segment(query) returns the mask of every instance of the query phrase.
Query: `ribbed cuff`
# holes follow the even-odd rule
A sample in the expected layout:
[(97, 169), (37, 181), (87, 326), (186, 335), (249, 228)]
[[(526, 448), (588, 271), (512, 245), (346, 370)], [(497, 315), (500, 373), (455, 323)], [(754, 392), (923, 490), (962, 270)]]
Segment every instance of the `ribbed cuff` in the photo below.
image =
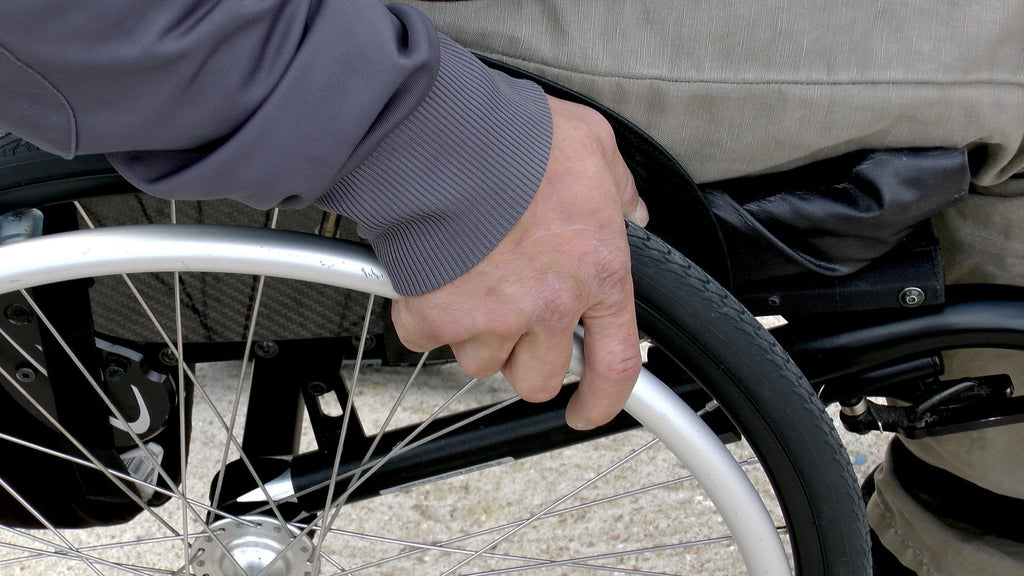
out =
[(400, 294), (411, 295), (433, 291), (463, 274), (486, 256), (516, 223), (530, 203), (545, 172), (551, 143), (551, 113), (543, 92), (533, 83), (513, 79), (484, 67), (475, 57), (446, 37), (440, 36), (440, 69), (432, 89), (420, 106), (384, 139), (364, 161), (333, 185), (317, 202), (322, 208), (344, 214), (360, 224), (360, 234), (369, 240)]

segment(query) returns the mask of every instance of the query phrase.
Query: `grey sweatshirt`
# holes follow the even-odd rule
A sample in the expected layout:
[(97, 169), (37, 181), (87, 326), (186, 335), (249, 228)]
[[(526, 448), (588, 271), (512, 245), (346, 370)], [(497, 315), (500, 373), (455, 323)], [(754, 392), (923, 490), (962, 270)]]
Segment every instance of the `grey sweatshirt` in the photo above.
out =
[(184, 199), (232, 198), (258, 208), (297, 208), (313, 203), (353, 218), (376, 250), (400, 294), (417, 294), (438, 288), (467, 271), (495, 247), (526, 209), (544, 173), (551, 140), (550, 110), (538, 87), (488, 70), (462, 48), (436, 32), (423, 14), (403, 5), (384, 6), (377, 0), (233, 0), (223, 1), (87, 0), (32, 0), (0, 3), (0, 130), (10, 131), (62, 157), (104, 152), (123, 175), (142, 190), (161, 197)]

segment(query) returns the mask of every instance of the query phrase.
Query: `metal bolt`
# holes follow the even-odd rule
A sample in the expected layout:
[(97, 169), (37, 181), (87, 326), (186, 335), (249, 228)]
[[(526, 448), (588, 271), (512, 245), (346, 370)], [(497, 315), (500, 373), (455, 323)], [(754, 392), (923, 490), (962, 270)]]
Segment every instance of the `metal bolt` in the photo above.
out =
[(0, 244), (12, 243), (21, 240), (38, 236), (42, 234), (42, 226), (43, 216), (42, 211), (34, 209), (18, 210), (4, 214), (0, 218)]
[(104, 368), (104, 378), (106, 382), (113, 383), (117, 383), (121, 381), (127, 376), (130, 365), (130, 361), (122, 356), (112, 355), (107, 356), (107, 363)]
[(168, 347), (165, 347), (159, 352), (158, 357), (159, 361), (163, 364), (167, 366), (177, 366), (177, 356), (175, 351)]
[(36, 379), (37, 373), (33, 366), (25, 365), (19, 365), (16, 369), (15, 375), (18, 380), (23, 383), (31, 383)]
[(7, 306), (4, 311), (5, 317), (13, 324), (21, 326), (29, 324), (33, 318), (32, 312), (25, 306), (21, 304), (15, 303)]
[(309, 383), (307, 387), (310, 393), (316, 396), (320, 396), (327, 393), (329, 390), (328, 386), (322, 382), (318, 381), (314, 381)]
[[(367, 334), (365, 342), (364, 349), (373, 349), (376, 345), (376, 340), (373, 334)], [(358, 348), (360, 341), (360, 336), (352, 336), (350, 340), (353, 347)]]
[(253, 352), (258, 356), (262, 358), (271, 358), (275, 356), (279, 353), (279, 346), (273, 341), (259, 341), (254, 344)]
[(868, 412), (870, 406), (865, 398), (860, 398), (855, 402), (853, 402), (848, 405), (846, 403), (842, 403), (841, 411), (848, 416), (857, 417), (862, 415)]
[(777, 295), (769, 296), (767, 301), (769, 305), (773, 307), (777, 307), (781, 305), (781, 298)]
[(925, 295), (924, 291), (916, 287), (907, 287), (901, 291), (898, 298), (901, 305), (905, 307), (915, 307), (921, 305), (925, 300)]

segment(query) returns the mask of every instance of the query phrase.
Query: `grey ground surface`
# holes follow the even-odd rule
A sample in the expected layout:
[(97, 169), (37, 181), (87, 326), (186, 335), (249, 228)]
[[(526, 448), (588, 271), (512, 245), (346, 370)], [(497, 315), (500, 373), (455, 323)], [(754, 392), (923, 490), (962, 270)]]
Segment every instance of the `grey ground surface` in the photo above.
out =
[[(588, 444), (566, 456), (537, 458), (498, 467), (485, 472), (493, 481), (485, 481), (486, 491), (457, 479), (431, 485), (433, 499), (472, 512), (468, 515), (475, 520), (496, 518), (514, 508), (521, 507), (527, 516), (545, 505), (553, 495), (566, 493), (585, 479), (592, 462), (613, 461), (638, 440), (627, 434), (610, 440)], [(426, 506), (420, 501), (421, 492), (412, 489), (392, 499), (385, 511), (370, 503), (353, 506), (344, 513), (336, 525), (355, 531), (372, 531), (383, 522), (401, 527), (402, 537), (430, 539), (436, 536), (426, 536), (458, 529), (447, 506)], [(584, 515), (576, 519), (557, 519), (523, 537), (519, 545), (530, 551), (551, 547), (559, 549), (564, 545), (559, 530), (592, 532), (595, 540), (609, 539), (628, 541), (632, 530), (667, 524), (660, 529), (679, 532), (679, 522), (663, 512), (671, 505), (655, 499), (632, 507), (627, 517), (614, 517), (614, 529), (609, 530), (609, 519)], [(385, 369), (365, 370), (361, 378), (359, 402), (379, 405), (366, 427), (372, 429), (379, 426), (387, 407), (398, 393), (399, 386)], [(190, 491), (205, 494), (212, 468), (219, 459), (221, 448), (217, 438), (200, 435), (193, 439), (191, 462), (195, 464), (189, 478)], [(858, 476), (863, 479), (880, 460), (888, 437), (880, 434), (857, 436), (844, 433), (843, 437)], [(229, 405), (238, 381), (237, 363), (202, 366), (199, 374), (218, 404)], [(421, 417), (418, 413), (454, 390), (439, 377), (449, 375), (453, 367), (428, 369), (428, 375), (439, 383), (423, 382), (413, 406), (399, 416), (410, 419)], [(716, 574), (742, 574), (744, 570), (735, 559), (703, 560), (689, 569)], [(477, 400), (487, 401), (507, 397), (508, 390), (503, 382), (488, 382), (476, 389)], [(132, 551), (150, 558), (155, 554), (170, 554), (169, 566), (184, 556), (183, 545), (164, 545)], [(660, 457), (645, 455), (636, 472), (654, 481), (666, 465)], [(81, 547), (103, 542), (110, 538), (109, 531), (99, 530), (92, 533), (80, 531), (73, 533), (74, 542)], [(2, 569), (3, 574), (32, 574), (91, 573), (80, 566), (70, 573), (36, 564), (21, 570)], [(420, 574), (429, 554), (407, 563), (390, 567), (382, 574)], [(710, 506), (704, 506), (704, 516), (687, 520), (687, 525), (716, 528), (721, 522)], [(129, 525), (115, 529), (119, 538), (129, 537), (137, 531), (142, 534), (152, 520), (144, 516)], [(208, 410), (197, 401), (195, 411), (196, 429), (216, 429)], [(533, 484), (526, 492), (519, 481), (508, 482), (527, 465)], [(588, 545), (600, 550), (607, 542), (584, 542), (573, 553), (586, 554)], [(347, 556), (359, 556), (359, 544), (348, 543), (342, 553)], [(705, 497), (699, 491), (674, 497), (699, 502)], [(551, 569), (537, 573), (558, 575), (579, 573), (568, 569)], [(166, 511), (172, 517), (180, 512)], [(422, 410), (414, 404), (423, 402)], [(728, 556), (727, 545), (722, 556)], [(643, 568), (658, 570), (657, 566)]]

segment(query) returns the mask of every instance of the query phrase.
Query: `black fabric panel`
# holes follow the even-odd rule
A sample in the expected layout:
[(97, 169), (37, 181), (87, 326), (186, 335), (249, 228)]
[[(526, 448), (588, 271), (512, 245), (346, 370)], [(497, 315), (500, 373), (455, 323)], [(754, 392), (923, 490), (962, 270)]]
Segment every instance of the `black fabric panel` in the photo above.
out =
[(965, 150), (956, 149), (903, 149), (852, 153), (783, 172), (714, 183), (704, 186), (708, 203), (718, 220), (727, 244), (734, 282), (741, 283), (811, 271), (830, 276), (841, 276), (855, 272), (892, 249), (918, 224), (941, 210), (960, 202), (968, 192), (970, 174)]

